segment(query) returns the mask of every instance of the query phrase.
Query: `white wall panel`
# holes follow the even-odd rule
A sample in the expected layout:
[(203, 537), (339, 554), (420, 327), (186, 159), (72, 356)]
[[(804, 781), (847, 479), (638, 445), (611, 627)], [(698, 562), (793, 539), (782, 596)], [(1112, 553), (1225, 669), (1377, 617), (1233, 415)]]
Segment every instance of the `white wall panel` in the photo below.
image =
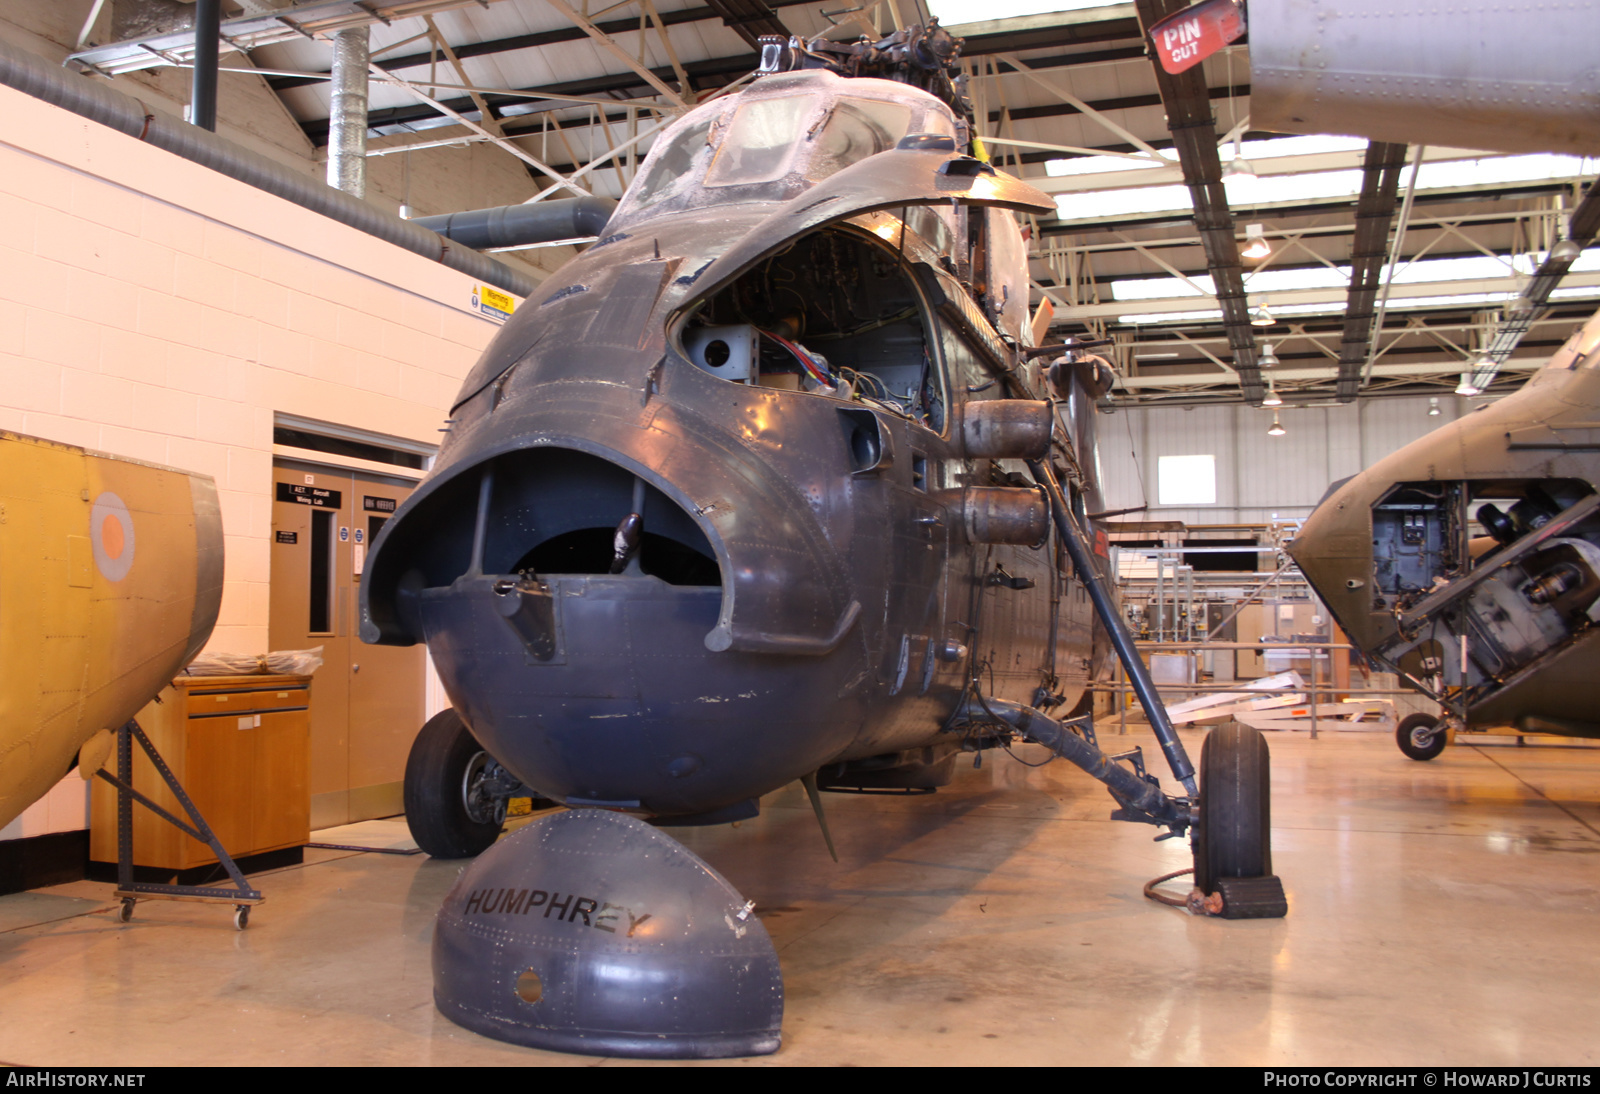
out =
[[(1440, 417), (1428, 417), (1428, 397), (1369, 399), (1334, 407), (1283, 408), (1278, 415), (1287, 432), (1281, 437), (1267, 436), (1272, 410), (1242, 406), (1212, 406), (1123, 410), (1098, 417), (1107, 509), (1148, 505), (1147, 519), (1181, 520), (1192, 524), (1255, 523), (1303, 517), (1315, 506), (1332, 482), (1343, 479), (1471, 409), (1470, 401), (1448, 395), (1439, 397)], [(1156, 473), (1161, 456), (1214, 454), (1217, 468), (1217, 502), (1211, 506), (1160, 506)]]

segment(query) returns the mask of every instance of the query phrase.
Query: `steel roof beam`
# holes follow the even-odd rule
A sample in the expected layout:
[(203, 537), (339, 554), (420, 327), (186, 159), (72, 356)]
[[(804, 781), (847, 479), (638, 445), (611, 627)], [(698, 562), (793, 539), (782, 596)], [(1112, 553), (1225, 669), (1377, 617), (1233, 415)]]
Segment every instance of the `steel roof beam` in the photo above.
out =
[(759, 48), (758, 39), (764, 35), (778, 36), (787, 39), (791, 33), (778, 18), (772, 7), (762, 0), (707, 0), (709, 6), (728, 28), (733, 30), (752, 48)]
[[(1175, 76), (1165, 72), (1152, 52), (1150, 61), (1193, 205), (1195, 226), (1200, 236), (1228, 336), (1241, 391), (1247, 402), (1259, 403), (1265, 392), (1258, 363), (1254, 329), (1251, 325), (1233, 221), (1222, 182), (1222, 168), (1210, 100), (1211, 96), (1200, 65)], [(1144, 28), (1188, 6), (1187, 0), (1137, 0), (1137, 11)]]
[(1341, 402), (1353, 401), (1360, 386), (1362, 367), (1366, 364), (1373, 330), (1380, 276), (1389, 247), (1389, 234), (1397, 199), (1400, 172), (1406, 162), (1407, 144), (1369, 142), (1364, 158), (1362, 186), (1356, 202), (1355, 225), (1350, 257), (1351, 272), (1340, 352), (1336, 397)]
[[(465, 43), (454, 46), (457, 56), (466, 59), (583, 40), (588, 36), (584, 31), (575, 25), (551, 30), (520, 35), (476, 43)], [(660, 13), (661, 23), (670, 26), (717, 19), (719, 14), (708, 5)], [(387, 58), (377, 61), (388, 72), (428, 65), (435, 57), (428, 50)], [(638, 33), (639, 25), (636, 16), (596, 22), (595, 27), (607, 34)], [(282, 77), (269, 80), (269, 85), (278, 91), (322, 83), (320, 79), (302, 77)], [(780, 8), (812, 3), (816, 0), (770, 0), (770, 7)]]

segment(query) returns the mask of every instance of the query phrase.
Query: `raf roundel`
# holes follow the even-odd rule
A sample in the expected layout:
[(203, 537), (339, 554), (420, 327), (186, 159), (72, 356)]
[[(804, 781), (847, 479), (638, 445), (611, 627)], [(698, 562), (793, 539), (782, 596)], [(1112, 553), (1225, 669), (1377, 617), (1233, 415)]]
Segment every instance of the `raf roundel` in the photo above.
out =
[(135, 555), (135, 534), (133, 520), (125, 503), (114, 493), (108, 491), (99, 495), (91, 506), (90, 527), (94, 561), (101, 574), (109, 581), (120, 581), (130, 571)]

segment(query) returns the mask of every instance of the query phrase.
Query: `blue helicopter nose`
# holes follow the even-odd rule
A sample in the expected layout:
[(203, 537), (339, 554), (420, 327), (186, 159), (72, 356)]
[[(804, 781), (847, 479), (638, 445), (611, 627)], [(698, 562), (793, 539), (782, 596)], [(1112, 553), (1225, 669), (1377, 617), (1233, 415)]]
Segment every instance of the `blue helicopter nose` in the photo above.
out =
[[(840, 749), (854, 729), (835, 707), (847, 665), (845, 659), (722, 648), (707, 639), (718, 627), (725, 600), (722, 568), (701, 524), (666, 494), (614, 460), (567, 448), (539, 447), (507, 453), (454, 477), (455, 487), (435, 491), (433, 510), (479, 509), (476, 525), (429, 516), (426, 506), (404, 515), (431, 534), (412, 543), (412, 577), (402, 585), (400, 615), (424, 635), (453, 705), (483, 746), (526, 783), (552, 798), (575, 805), (596, 804), (660, 815), (713, 815), (749, 806), (753, 798), (815, 768)], [(435, 574), (461, 568), (448, 582), (425, 572), (432, 559), (455, 559)]]

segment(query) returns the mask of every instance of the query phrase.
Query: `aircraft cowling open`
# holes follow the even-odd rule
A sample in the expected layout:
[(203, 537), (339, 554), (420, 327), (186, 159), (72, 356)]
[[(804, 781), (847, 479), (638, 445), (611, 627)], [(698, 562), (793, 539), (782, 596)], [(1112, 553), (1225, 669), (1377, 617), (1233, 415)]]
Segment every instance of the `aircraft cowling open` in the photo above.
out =
[[(637, 348), (588, 345), (531, 353), (460, 408), (442, 464), (386, 526), (368, 561), (362, 593), (362, 638), (398, 645), (426, 639), (452, 702), (485, 748), (528, 784), (559, 800), (602, 803), (680, 817), (723, 810), (782, 785), (838, 755), (866, 721), (865, 708), (851, 714), (851, 690), (863, 688), (865, 652), (850, 551), (881, 540), (882, 514), (855, 503), (848, 421), (833, 400), (794, 397), (710, 378), (669, 351), (661, 367)], [(612, 532), (634, 502), (634, 479), (644, 483), (642, 572), (607, 574)], [(576, 549), (541, 558), (542, 545), (580, 542), (606, 554), (580, 559)], [(838, 438), (833, 444), (784, 444), (795, 436)], [(652, 566), (652, 534), (669, 564)]]

